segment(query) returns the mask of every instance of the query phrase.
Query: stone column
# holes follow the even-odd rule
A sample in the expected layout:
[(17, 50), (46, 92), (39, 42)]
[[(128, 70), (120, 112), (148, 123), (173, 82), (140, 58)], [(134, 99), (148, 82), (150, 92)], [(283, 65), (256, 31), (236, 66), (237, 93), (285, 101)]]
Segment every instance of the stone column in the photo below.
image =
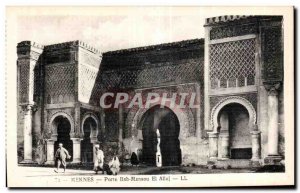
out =
[(267, 88), (268, 94), (268, 116), (269, 120), (268, 125), (268, 155), (265, 161), (266, 164), (270, 164), (272, 165), (278, 163), (282, 159), (280, 155), (278, 153), (278, 140), (279, 136), (278, 125), (278, 93), (280, 86), (279, 82), (278, 84), (271, 84), (265, 85), (266, 90)]
[(43, 46), (38, 44), (34, 42), (26, 41), (18, 43), (17, 50), (18, 60), (17, 64), (18, 72), (18, 104), (22, 107), (24, 114), (23, 136), (24, 138), (24, 158), (22, 163), (33, 163), (32, 156), (32, 118), (33, 110), (36, 110), (34, 95), (34, 84), (35, 68), (39, 65), (38, 62), (40, 56), (43, 50)]
[(81, 161), (81, 140), (83, 139), (79, 138), (71, 138), (71, 139), (73, 142), (73, 159), (72, 163), (80, 163)]
[(24, 143), (24, 160), (21, 162), (24, 163), (33, 163), (32, 156), (32, 116), (33, 112), (35, 109), (34, 105), (29, 104), (25, 104), (27, 105), (22, 106), (24, 114), (24, 123), (23, 127)]
[(52, 139), (48, 139), (46, 144), (47, 152), (47, 159), (45, 164), (48, 165), (54, 165), (55, 162), (54, 157), (54, 145), (55, 141)]
[(218, 155), (218, 133), (216, 132), (210, 132), (208, 133), (209, 137), (209, 158), (212, 159), (217, 159)]
[(252, 159), (250, 160), (255, 161), (259, 161), (260, 157), (260, 133), (262, 132), (255, 130), (253, 131), (251, 131), (252, 139)]
[(229, 133), (220, 133), (219, 137), (221, 141), (220, 152), (221, 155), (219, 155), (219, 159), (220, 159), (224, 160), (229, 159)]

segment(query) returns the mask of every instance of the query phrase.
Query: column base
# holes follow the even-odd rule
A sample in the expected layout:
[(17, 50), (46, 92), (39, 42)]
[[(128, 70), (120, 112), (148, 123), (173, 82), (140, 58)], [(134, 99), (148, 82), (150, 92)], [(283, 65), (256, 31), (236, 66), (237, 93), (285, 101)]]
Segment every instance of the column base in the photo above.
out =
[(70, 163), (73, 164), (81, 164), (81, 160), (74, 160)]
[(224, 161), (225, 160), (229, 160), (231, 158), (227, 157), (229, 158), (224, 157), (226, 158), (218, 158), (218, 160)]
[(214, 161), (218, 160), (218, 157), (209, 157), (209, 161)]
[(257, 159), (253, 160), (252, 158), (251, 160), (251, 165), (254, 169), (255, 168), (261, 167), (261, 164), (259, 160)]
[(26, 159), (22, 161), (21, 160), (20, 164), (37, 164), (37, 162), (30, 159)]
[(264, 160), (265, 165), (281, 165), (280, 162), (282, 160), (282, 156), (278, 155), (268, 155)]
[(45, 165), (54, 165), (55, 163), (55, 161), (47, 161), (46, 160)]

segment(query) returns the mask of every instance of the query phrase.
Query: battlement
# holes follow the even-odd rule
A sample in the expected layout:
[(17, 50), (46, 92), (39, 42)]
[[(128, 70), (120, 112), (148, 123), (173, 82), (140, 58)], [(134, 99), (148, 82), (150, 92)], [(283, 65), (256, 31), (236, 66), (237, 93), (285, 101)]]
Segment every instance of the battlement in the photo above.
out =
[(44, 46), (35, 42), (31, 41), (23, 41), (19, 43), (18, 42), (17, 48), (26, 47), (34, 47), (40, 49), (44, 49)]
[(230, 22), (251, 22), (266, 21), (280, 21), (282, 20), (282, 16), (269, 16), (265, 15), (265, 16), (241, 15), (226, 15), (224, 16), (220, 16), (216, 17), (206, 18), (204, 27), (205, 26), (216, 25), (220, 25), (226, 23), (228, 24)]
[(225, 22), (234, 21), (242, 20), (244, 19), (253, 18), (254, 16), (238, 15), (226, 15), (224, 16), (220, 16), (216, 17), (206, 18), (205, 25), (217, 24)]

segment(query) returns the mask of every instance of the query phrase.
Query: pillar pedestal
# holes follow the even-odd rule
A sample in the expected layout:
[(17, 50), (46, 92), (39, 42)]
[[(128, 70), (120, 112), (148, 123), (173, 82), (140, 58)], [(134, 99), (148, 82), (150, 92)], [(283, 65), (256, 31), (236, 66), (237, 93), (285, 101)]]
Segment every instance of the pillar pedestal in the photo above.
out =
[(208, 133), (209, 137), (209, 159), (212, 160), (216, 160), (218, 157), (218, 133), (216, 132), (210, 132)]
[(49, 141), (48, 139), (46, 143), (47, 155), (47, 162), (46, 160), (45, 165), (54, 165), (55, 162), (54, 157), (54, 146), (55, 140), (51, 139), (49, 139)]
[(72, 163), (81, 163), (81, 140), (83, 139), (79, 138), (71, 138), (71, 139), (73, 142), (73, 159)]
[(260, 149), (261, 151), (260, 142), (260, 133), (262, 132), (258, 131), (251, 131), (252, 141), (252, 156), (251, 160), (254, 161), (259, 161), (260, 159)]
[(220, 154), (218, 159), (222, 160), (226, 160), (229, 159), (229, 134), (227, 133), (222, 133), (218, 136), (220, 136), (219, 138), (221, 141)]

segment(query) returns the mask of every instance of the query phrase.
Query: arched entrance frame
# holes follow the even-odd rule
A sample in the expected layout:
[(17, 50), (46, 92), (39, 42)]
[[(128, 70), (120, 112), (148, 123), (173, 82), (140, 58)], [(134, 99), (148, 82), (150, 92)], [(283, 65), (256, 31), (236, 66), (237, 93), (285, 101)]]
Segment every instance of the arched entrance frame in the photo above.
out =
[[(209, 135), (209, 149), (210, 159), (217, 159), (218, 155), (218, 139), (219, 133), (218, 129), (220, 125), (218, 118), (220, 112), (226, 105), (235, 104), (239, 104), (246, 108), (248, 112), (249, 116), (249, 121), (248, 125), (252, 136), (252, 161), (256, 161), (260, 159), (260, 131), (258, 131), (256, 121), (256, 111), (252, 104), (246, 99), (242, 97), (236, 96), (231, 96), (223, 99), (216, 105), (213, 108), (211, 112), (211, 119), (210, 121), (212, 130), (213, 131), (208, 133)], [(225, 135), (221, 138), (223, 146), (228, 143), (228, 138), (230, 137)]]
[[(192, 137), (194, 135), (190, 135), (191, 131), (195, 132), (195, 122), (194, 117), (192, 111), (188, 107), (184, 108), (172, 108), (166, 103), (167, 104), (162, 106), (167, 107), (177, 116), (179, 122), (180, 128), (179, 135), (178, 139), (180, 140), (180, 145), (182, 156), (182, 158), (188, 153), (185, 149), (181, 147), (183, 143), (184, 144), (188, 137)], [(131, 141), (134, 145), (136, 143), (140, 144), (139, 139), (137, 139), (138, 131), (138, 130), (142, 128), (140, 123), (143, 116), (149, 109), (157, 105), (160, 105), (160, 102), (152, 103), (151, 103), (148, 108), (142, 108), (136, 109), (138, 108), (134, 107), (129, 111), (126, 121), (126, 126), (129, 131), (130, 129), (130, 133), (132, 137)], [(185, 164), (185, 159), (182, 159), (182, 163), (183, 164)], [(131, 147), (130, 146), (129, 152), (131, 153), (132, 151)], [(132, 150), (137, 153), (137, 149)], [(160, 99), (157, 101), (161, 101), (161, 97)]]
[(235, 96), (230, 96), (232, 97), (227, 97), (223, 99), (212, 109), (211, 114), (211, 127), (213, 130), (213, 132), (217, 132), (218, 127), (220, 126), (218, 118), (218, 116), (221, 110), (227, 105), (235, 103), (239, 104), (246, 108), (248, 112), (249, 116), (249, 126), (250, 130), (257, 130), (256, 127), (256, 113), (255, 109), (251, 103), (246, 99), (241, 97)]
[[(171, 108), (169, 104), (163, 105), (163, 106), (168, 108), (177, 116), (180, 125), (179, 140), (184, 139), (190, 136), (190, 134), (189, 136), (190, 131), (195, 131), (195, 121), (192, 113), (190, 109), (188, 108)], [(129, 126), (131, 131), (132, 136), (136, 137), (139, 129), (141, 129), (141, 125), (140, 122), (143, 116), (148, 110), (157, 105), (160, 105), (160, 101), (155, 103), (151, 103), (148, 108), (141, 108), (136, 111), (136, 109), (132, 109), (130, 113), (128, 114), (136, 112), (134, 116), (128, 116), (127, 122), (127, 126)], [(162, 99), (158, 100), (161, 101), (161, 100)]]
[(84, 125), (85, 121), (89, 118), (91, 118), (95, 121), (96, 125), (96, 127), (94, 131), (91, 131), (90, 136), (91, 143), (93, 144), (93, 161), (95, 158), (95, 146), (98, 142), (98, 134), (100, 126), (99, 121), (96, 115), (90, 112), (89, 112), (85, 114), (84, 115), (82, 119), (81, 126), (81, 132), (84, 133)]
[(86, 120), (86, 119), (91, 118), (95, 121), (96, 125), (96, 126), (95, 130), (91, 131), (90, 135), (91, 143), (95, 143), (97, 142), (97, 138), (99, 130), (99, 125), (100, 127), (99, 121), (95, 114), (89, 112), (89, 113), (84, 114), (83, 119), (82, 117), (81, 128), (81, 132), (84, 133), (84, 124)]
[(54, 164), (54, 144), (56, 140), (57, 142), (57, 124), (55, 123), (55, 119), (60, 116), (67, 118), (70, 124), (71, 128), (70, 133), (71, 139), (73, 142), (73, 159), (72, 163), (80, 163), (80, 143), (81, 139), (79, 138), (72, 138), (72, 135), (73, 137), (75, 133), (74, 120), (71, 115), (63, 111), (61, 111), (54, 113), (51, 117), (49, 122), (48, 123), (48, 128), (50, 128), (51, 134), (50, 140), (49, 138), (47, 141), (47, 160), (45, 164)]
[(54, 141), (58, 140), (57, 139), (57, 126), (54, 120), (58, 117), (61, 116), (68, 119), (69, 122), (71, 127), (70, 134), (73, 133), (75, 133), (74, 125), (74, 121), (72, 117), (72, 116), (65, 112), (61, 111), (60, 111), (58, 112), (57, 112), (52, 115), (50, 120), (48, 124), (48, 128), (51, 128), (51, 139)]

